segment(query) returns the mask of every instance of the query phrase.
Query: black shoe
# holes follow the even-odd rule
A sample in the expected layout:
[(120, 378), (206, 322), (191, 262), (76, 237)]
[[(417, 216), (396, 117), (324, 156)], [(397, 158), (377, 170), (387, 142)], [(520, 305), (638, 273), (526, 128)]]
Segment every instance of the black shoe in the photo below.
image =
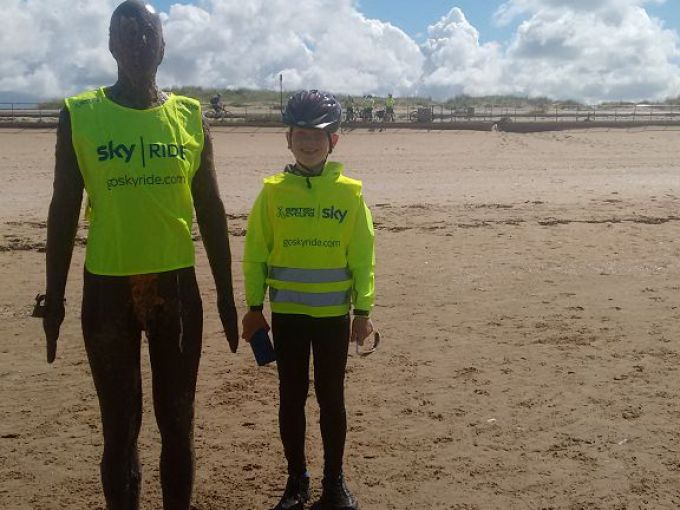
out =
[(333, 478), (324, 478), (322, 482), (323, 488), (322, 494), (319, 500), (312, 506), (312, 510), (359, 510), (358, 501), (349, 490), (347, 486), (343, 474)]
[(284, 493), (279, 503), (275, 506), (273, 510), (304, 510), (304, 504), (310, 499), (310, 480), (307, 474), (300, 476), (289, 476)]

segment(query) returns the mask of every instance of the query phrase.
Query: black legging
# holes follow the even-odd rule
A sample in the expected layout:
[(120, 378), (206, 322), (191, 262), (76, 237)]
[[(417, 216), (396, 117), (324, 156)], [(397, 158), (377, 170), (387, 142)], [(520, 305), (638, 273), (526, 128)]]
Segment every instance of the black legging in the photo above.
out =
[(310, 345), (313, 352), (315, 392), (320, 409), (320, 425), (324, 451), (324, 476), (334, 477), (342, 473), (342, 467), (347, 426), (344, 398), (344, 381), (349, 341), (349, 316), (318, 318), (302, 315), (273, 313), (272, 318), (272, 329), (279, 376), (279, 390), (280, 398), (279, 419), (280, 433), (288, 465), (288, 474), (298, 476), (306, 472), (305, 445), (305, 407), (309, 386)]
[(118, 277), (94, 275), (85, 270), (82, 315), (82, 325), (86, 348), (100, 406), (104, 440), (104, 451), (101, 466), (102, 481), (108, 510), (135, 510), (139, 509), (140, 473), (137, 444), (142, 415), (142, 394), (140, 368), (140, 343), (142, 330), (146, 330), (151, 364), (154, 408), (162, 443), (160, 467), (164, 510), (189, 510), (194, 474), (193, 426), (195, 388), (202, 341), (202, 305), (193, 267), (153, 275)]

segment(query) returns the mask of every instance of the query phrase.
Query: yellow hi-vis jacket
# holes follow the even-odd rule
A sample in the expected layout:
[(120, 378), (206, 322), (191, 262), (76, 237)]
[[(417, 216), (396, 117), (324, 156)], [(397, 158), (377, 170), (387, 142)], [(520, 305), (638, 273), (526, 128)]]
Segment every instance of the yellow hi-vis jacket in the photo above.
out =
[(119, 276), (162, 272), (193, 266), (195, 259), (192, 237), (193, 208), (192, 183), (200, 164), (204, 141), (200, 103), (193, 99), (172, 95), (160, 106), (142, 110), (124, 107), (107, 98), (103, 88), (65, 99), (70, 116), (72, 129), (72, 142), (90, 205), (90, 221), (85, 266), (89, 272), (100, 275)]
[(285, 172), (267, 178), (249, 216), (243, 263), (247, 305), (252, 306), (262, 305), (268, 287), (272, 312), (302, 314), (314, 317), (328, 317), (346, 314), (352, 304), (356, 310), (371, 312), (374, 300), (374, 231), (370, 212), (363, 199), (361, 182), (344, 176), (342, 164), (327, 161), (321, 175), (309, 178)]

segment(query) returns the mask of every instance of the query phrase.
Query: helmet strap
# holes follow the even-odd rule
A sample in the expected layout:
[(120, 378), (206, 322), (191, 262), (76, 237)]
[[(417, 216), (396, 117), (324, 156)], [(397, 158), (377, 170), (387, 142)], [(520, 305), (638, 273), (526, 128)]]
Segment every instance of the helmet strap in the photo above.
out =
[(333, 146), (332, 137), (331, 133), (327, 131), (326, 133), (328, 138), (329, 145), (329, 149), (328, 154), (330, 155), (333, 151)]

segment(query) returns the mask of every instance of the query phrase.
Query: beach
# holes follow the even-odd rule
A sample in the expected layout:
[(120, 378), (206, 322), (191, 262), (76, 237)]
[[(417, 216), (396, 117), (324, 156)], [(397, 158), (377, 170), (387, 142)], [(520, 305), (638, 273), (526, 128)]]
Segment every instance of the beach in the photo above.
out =
[[(347, 481), (365, 509), (667, 509), (680, 507), (680, 391), (678, 382), (680, 317), (680, 180), (678, 150), (680, 131), (648, 128), (519, 133), (359, 129), (345, 132), (331, 158), (345, 163), (347, 175), (363, 180), (365, 199), (373, 213), (377, 242), (376, 305), (372, 317), (382, 336), (381, 348), (369, 357), (350, 356), (347, 373), (348, 435), (345, 460)], [(80, 331), (80, 306), (86, 225), (82, 219), (67, 287), (67, 312), (54, 365), (46, 364), (41, 322), (30, 317), (35, 295), (44, 291), (44, 252), (47, 212), (52, 190), (55, 130), (0, 129), (0, 393), (0, 509), (105, 509), (98, 472), (102, 445), (98, 406)], [(261, 509), (274, 506), (285, 484), (285, 463), (278, 435), (276, 367), (257, 367), (249, 346), (243, 341), (236, 355), (230, 353), (217, 314), (214, 286), (203, 247), (197, 242), (197, 272), (204, 305), (204, 343), (197, 391), (195, 436), (197, 465), (193, 503), (196, 510)], [(236, 296), (241, 316), (245, 311), (241, 263), (247, 215), (265, 176), (280, 171), (290, 160), (282, 128), (213, 128), (217, 175), (229, 222)], [(161, 443), (153, 416), (148, 351), (143, 344), (144, 416), (139, 444), (143, 473), (143, 508), (161, 508), (158, 462)], [(308, 404), (308, 452), (314, 496), (319, 497), (322, 460), (317, 408), (311, 388)]]

